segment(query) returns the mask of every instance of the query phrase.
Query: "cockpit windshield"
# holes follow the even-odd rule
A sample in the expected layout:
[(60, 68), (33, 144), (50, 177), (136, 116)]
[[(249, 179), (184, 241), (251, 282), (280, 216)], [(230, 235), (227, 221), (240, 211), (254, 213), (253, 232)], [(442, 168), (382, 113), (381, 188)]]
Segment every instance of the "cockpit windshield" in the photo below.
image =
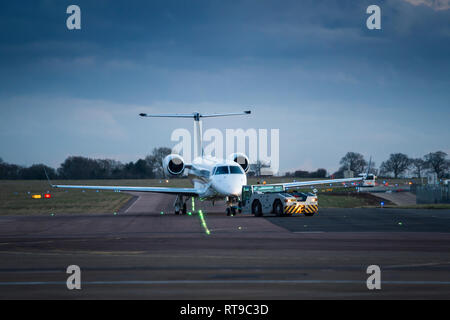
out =
[(213, 171), (213, 175), (230, 174), (244, 174), (244, 172), (241, 168), (240, 166), (217, 166)]
[(233, 174), (243, 174), (242, 170), (240, 166), (230, 166), (230, 173)]
[(228, 166), (220, 166), (216, 168), (214, 175), (226, 174), (230, 173), (229, 172)]

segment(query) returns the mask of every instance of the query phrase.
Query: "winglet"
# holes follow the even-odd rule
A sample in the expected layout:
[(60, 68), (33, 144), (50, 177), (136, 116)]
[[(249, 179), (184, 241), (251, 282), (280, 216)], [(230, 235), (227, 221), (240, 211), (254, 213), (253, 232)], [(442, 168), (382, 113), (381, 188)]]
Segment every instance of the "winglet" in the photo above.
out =
[(45, 166), (43, 167), (44, 171), (45, 174), (49, 184), (52, 188), (55, 187), (51, 182), (45, 168)]

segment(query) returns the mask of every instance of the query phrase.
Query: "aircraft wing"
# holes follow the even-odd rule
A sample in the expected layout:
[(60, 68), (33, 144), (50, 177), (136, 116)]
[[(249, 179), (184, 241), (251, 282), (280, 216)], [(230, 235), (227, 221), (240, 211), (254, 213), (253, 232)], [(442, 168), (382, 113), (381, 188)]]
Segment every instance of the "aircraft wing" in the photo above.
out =
[(303, 181), (287, 183), (283, 183), (286, 189), (287, 188), (292, 188), (306, 186), (311, 186), (321, 184), (344, 183), (346, 182), (363, 181), (365, 177), (356, 177), (358, 178), (353, 178), (335, 179), (321, 180)]
[(68, 185), (50, 185), (55, 188), (73, 189), (96, 190), (124, 191), (145, 192), (161, 193), (170, 194), (192, 196), (198, 196), (200, 192), (198, 189), (192, 188), (180, 188), (158, 187), (143, 187), (121, 186), (106, 186)]

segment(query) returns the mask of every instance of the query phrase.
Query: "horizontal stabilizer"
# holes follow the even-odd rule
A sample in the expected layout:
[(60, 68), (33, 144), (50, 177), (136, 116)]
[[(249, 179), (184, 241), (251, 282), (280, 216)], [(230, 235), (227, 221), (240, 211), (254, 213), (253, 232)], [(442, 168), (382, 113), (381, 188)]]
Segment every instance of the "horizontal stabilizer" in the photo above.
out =
[(229, 113), (206, 114), (202, 114), (197, 112), (185, 114), (154, 114), (140, 113), (139, 115), (142, 117), (158, 117), (177, 118), (192, 118), (196, 120), (198, 120), (201, 118), (219, 117), (230, 116), (247, 115), (251, 114), (251, 110), (248, 110), (243, 112)]

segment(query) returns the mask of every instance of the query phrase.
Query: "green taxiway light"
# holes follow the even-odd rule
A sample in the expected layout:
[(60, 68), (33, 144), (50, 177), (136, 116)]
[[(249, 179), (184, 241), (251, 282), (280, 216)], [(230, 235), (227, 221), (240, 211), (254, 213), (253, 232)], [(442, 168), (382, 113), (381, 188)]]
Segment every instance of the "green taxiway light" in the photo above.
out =
[(193, 196), (191, 199), (191, 203), (192, 211), (195, 211), (195, 201)]
[(162, 211), (159, 213), (162, 215), (165, 213)]
[(206, 224), (206, 222), (204, 218), (202, 210), (199, 210), (198, 212), (199, 216), (202, 226), (204, 229), (206, 234), (209, 235), (210, 233), (210, 232)]
[(190, 212), (186, 213), (190, 216), (193, 214)]

